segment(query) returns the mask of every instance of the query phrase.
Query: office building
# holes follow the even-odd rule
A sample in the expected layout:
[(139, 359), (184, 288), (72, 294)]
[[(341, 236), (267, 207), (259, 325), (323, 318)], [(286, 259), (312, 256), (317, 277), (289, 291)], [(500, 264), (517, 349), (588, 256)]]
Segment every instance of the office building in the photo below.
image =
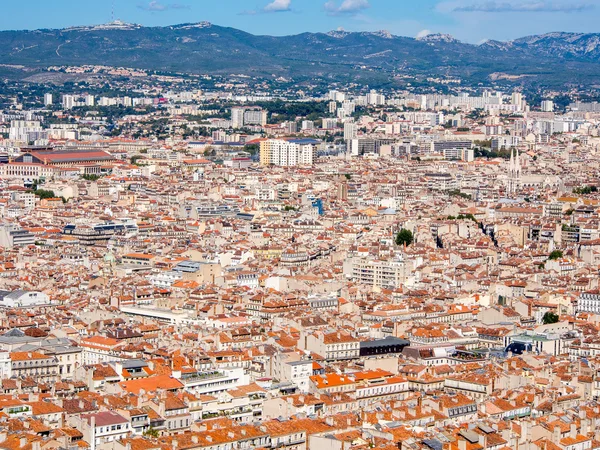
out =
[(30, 245), (35, 243), (35, 236), (30, 232), (17, 225), (12, 225), (8, 224), (0, 226), (0, 247), (9, 248)]

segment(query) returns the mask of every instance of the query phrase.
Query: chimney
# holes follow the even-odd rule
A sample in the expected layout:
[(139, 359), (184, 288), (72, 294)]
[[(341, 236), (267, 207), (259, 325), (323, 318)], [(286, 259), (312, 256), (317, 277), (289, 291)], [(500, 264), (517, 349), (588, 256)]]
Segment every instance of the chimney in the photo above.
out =
[(589, 432), (589, 427), (590, 421), (586, 418), (582, 418), (580, 422), (580, 432), (582, 435), (587, 437)]
[(560, 442), (561, 438), (561, 434), (560, 427), (557, 425), (556, 425), (553, 430), (553, 442)]
[(459, 450), (467, 450), (467, 441), (463, 439), (459, 439), (458, 444), (458, 446)]
[(199, 440), (197, 435), (193, 435), (191, 439), (192, 441), (192, 443), (197, 444), (199, 443)]
[(571, 423), (570, 427), (570, 431), (569, 436), (574, 439), (577, 437), (577, 426), (575, 423)]
[(487, 447), (487, 435), (485, 434), (479, 434), (478, 437), (478, 442), (480, 446), (484, 449), (488, 448)]
[(325, 422), (328, 426), (332, 427), (336, 424), (335, 423), (332, 417), (327, 417), (325, 420)]
[(526, 420), (521, 422), (521, 437), (520, 441), (523, 442), (528, 438), (529, 434), (529, 421)]

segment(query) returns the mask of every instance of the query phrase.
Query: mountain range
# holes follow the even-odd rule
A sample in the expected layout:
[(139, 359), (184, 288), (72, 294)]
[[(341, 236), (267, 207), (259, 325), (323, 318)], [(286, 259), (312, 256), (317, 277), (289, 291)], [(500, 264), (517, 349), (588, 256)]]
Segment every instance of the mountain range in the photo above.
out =
[(206, 22), (183, 24), (164, 27), (145, 27), (118, 21), (99, 26), (0, 32), (0, 61), (4, 66), (21, 65), (31, 69), (60, 65), (82, 65), (86, 64), (128, 67), (167, 72), (231, 74), (286, 77), (295, 81), (307, 79), (379, 84), (400, 83), (408, 77), (459, 77), (466, 83), (488, 83), (492, 81), (553, 86), (600, 84), (600, 34), (565, 33), (561, 32), (526, 37), (507, 42), (489, 41), (476, 45), (461, 42), (449, 35), (433, 34), (418, 38), (397, 36), (385, 31), (373, 32), (334, 31), (327, 33), (305, 33), (289, 36), (254, 35), (237, 29), (219, 26)]

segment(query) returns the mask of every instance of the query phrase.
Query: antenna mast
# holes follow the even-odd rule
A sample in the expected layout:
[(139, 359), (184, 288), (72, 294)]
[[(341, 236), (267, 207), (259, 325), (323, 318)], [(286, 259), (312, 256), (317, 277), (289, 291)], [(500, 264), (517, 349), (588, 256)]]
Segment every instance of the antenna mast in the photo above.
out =
[(114, 22), (115, 21), (115, 17), (114, 12), (115, 4), (114, 0), (112, 2), (111, 18), (111, 22)]

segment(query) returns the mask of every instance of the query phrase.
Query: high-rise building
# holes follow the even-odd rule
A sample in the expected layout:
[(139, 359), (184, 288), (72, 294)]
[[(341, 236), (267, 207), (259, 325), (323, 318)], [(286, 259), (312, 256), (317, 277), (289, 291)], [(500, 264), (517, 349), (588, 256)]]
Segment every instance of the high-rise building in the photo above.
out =
[(337, 119), (325, 118), (324, 118), (322, 122), (322, 129), (327, 130), (333, 129), (337, 127)]
[(370, 105), (376, 106), (379, 105), (384, 105), (385, 103), (385, 96), (376, 92), (375, 90), (371, 90), (367, 95), (366, 98), (366, 102)]
[[(92, 95), (86, 95), (85, 98), (85, 102), (86, 106), (94, 106), (95, 104), (95, 97)], [(124, 105), (127, 106), (129, 105)], [(129, 106), (131, 106), (130, 104)]]
[(71, 109), (74, 107), (75, 103), (75, 97), (72, 95), (67, 94), (62, 96), (62, 107), (65, 109)]
[(279, 139), (268, 139), (260, 143), (260, 165), (292, 166), (303, 165), (312, 165), (316, 159), (316, 145), (315, 141), (304, 139), (287, 140)]
[(288, 121), (290, 122), (286, 122), (284, 126), (286, 134), (290, 135), (295, 134), (298, 132), (298, 126), (297, 122), (293, 121)]
[(53, 103), (53, 98), (52, 94), (48, 93), (47, 92), (44, 96), (44, 105), (47, 106), (52, 105)]
[(302, 123), (301, 127), (302, 131), (313, 131), (314, 129), (314, 122), (310, 120), (303, 120)]
[(328, 98), (333, 101), (337, 102), (341, 102), (345, 101), (346, 97), (345, 93), (334, 90), (330, 90), (328, 94)]
[(232, 128), (236, 129), (241, 128), (244, 126), (244, 112), (245, 112), (244, 108), (232, 108), (231, 111), (231, 116)]
[(330, 101), (328, 105), (330, 115), (331, 114), (335, 114), (337, 110), (338, 104), (336, 101)]
[(356, 123), (352, 122), (347, 122), (345, 123), (344, 124), (344, 140), (347, 142), (353, 140), (351, 139), (356, 139), (358, 127), (357, 127)]
[(13, 120), (9, 130), (9, 139), (22, 142), (26, 142), (35, 141), (39, 139), (47, 139), (47, 132), (44, 131), (39, 121)]
[(231, 116), (232, 128), (236, 129), (244, 127), (246, 125), (256, 125), (263, 126), (267, 124), (268, 112), (261, 109), (248, 109), (240, 107), (236, 107), (231, 109)]
[(243, 120), (244, 125), (258, 125), (263, 126), (267, 124), (267, 111), (262, 110), (258, 109), (254, 109), (250, 110), (245, 110)]
[(541, 110), (544, 112), (553, 112), (554, 110), (554, 105), (553, 101), (549, 100), (543, 100), (541, 104)]
[(519, 92), (513, 92), (511, 96), (511, 104), (517, 105), (521, 105), (521, 104), (523, 101), (523, 95)]

